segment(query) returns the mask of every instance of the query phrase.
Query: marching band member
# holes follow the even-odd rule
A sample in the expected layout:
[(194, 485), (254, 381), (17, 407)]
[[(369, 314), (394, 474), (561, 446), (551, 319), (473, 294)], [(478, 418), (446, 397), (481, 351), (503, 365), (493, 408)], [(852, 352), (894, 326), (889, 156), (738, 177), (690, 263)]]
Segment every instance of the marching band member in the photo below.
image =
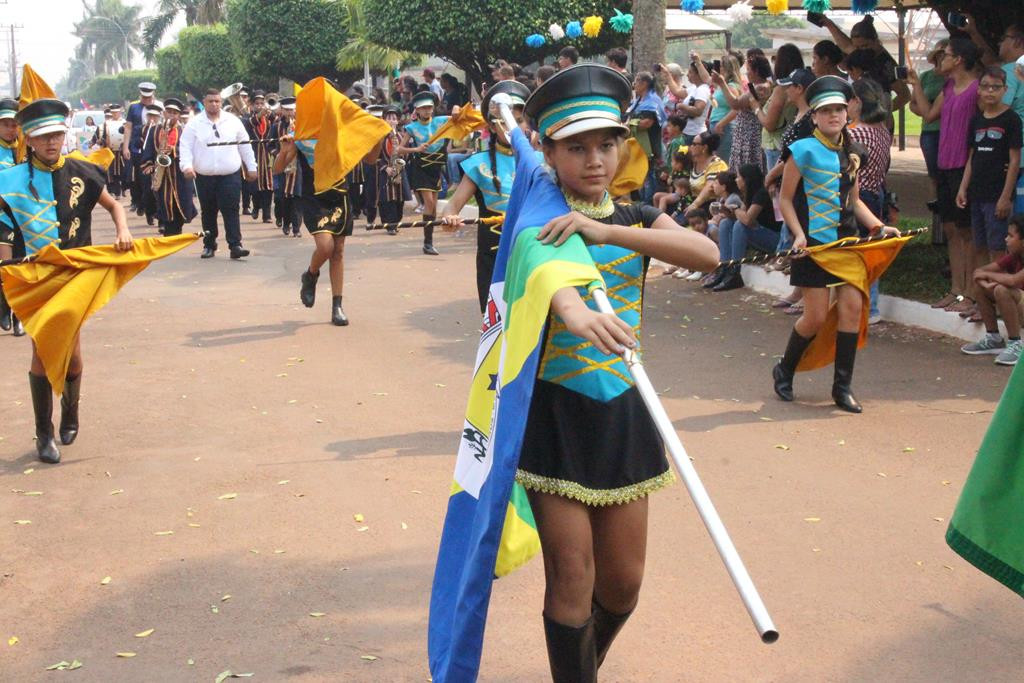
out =
[[(297, 167), (297, 161), (294, 160), (285, 166), (282, 172), (274, 172), (274, 190), (275, 194), (274, 209), (277, 223), (285, 236), (292, 235), (299, 238), (302, 219), (298, 198), (301, 193), (299, 173)], [(278, 139), (293, 135), (296, 100), (293, 96), (280, 99), (280, 106), (274, 134)]]
[(191, 221), (197, 214), (194, 202), (195, 187), (193, 182), (183, 176), (180, 166), (179, 144), (183, 127), (179, 117), (185, 105), (177, 98), (167, 98), (164, 103), (164, 123), (156, 129), (144, 148), (143, 164), (151, 168), (151, 192), (155, 193), (157, 216), (164, 236), (180, 235), (183, 224)]
[(122, 119), (122, 106), (114, 104), (104, 110), (105, 117), (108, 113), (111, 117), (105, 120), (97, 129), (95, 144), (100, 147), (104, 147), (110, 149), (114, 156), (113, 160), (107, 170), (107, 181), (106, 186), (109, 193), (116, 198), (122, 197), (124, 193), (125, 159), (122, 153), (122, 149), (125, 138), (126, 123)]
[(273, 140), (275, 128), (273, 115), (266, 106), (265, 93), (261, 90), (255, 90), (251, 98), (250, 113), (243, 121), (250, 138), (257, 164), (257, 179), (249, 184), (249, 189), (252, 199), (252, 216), (255, 220), (262, 210), (262, 223), (271, 223), (271, 203), (273, 196), (273, 158), (279, 148)]
[[(27, 161), (0, 173), (0, 222), (14, 233), (15, 250), (21, 255), (31, 256), (47, 245), (56, 244), (62, 249), (92, 245), (91, 220), (94, 207), (98, 204), (109, 212), (116, 229), (115, 247), (124, 251), (132, 249), (132, 236), (127, 227), (125, 211), (104, 187), (107, 181), (100, 167), (82, 160), (62, 156), (60, 152), (67, 130), (68, 107), (57, 99), (38, 99), (18, 111), (17, 118), (27, 139), (29, 151)], [(38, 458), (47, 464), (60, 462), (60, 453), (55, 442), (52, 420), (53, 392), (34, 344), (29, 376), (36, 426), (36, 445)], [(78, 410), (83, 366), (80, 341), (76, 339), (61, 400), (62, 414), (58, 433), (62, 444), (69, 445), (75, 441), (79, 430)]]
[(146, 147), (151, 145), (161, 125), (160, 120), (163, 113), (163, 107), (154, 103), (145, 107), (146, 121), (141, 131), (137, 159), (133, 158), (133, 164), (137, 163), (135, 168), (142, 181), (135, 191), (138, 211), (145, 214), (147, 225), (153, 225), (155, 215), (157, 211), (157, 203), (152, 184), (154, 169), (153, 159), (146, 161)]
[[(428, 146), (426, 142), (450, 117), (433, 115), (439, 101), (437, 96), (429, 90), (416, 93), (413, 97), (412, 104), (415, 119), (405, 125), (405, 135), (398, 154), (412, 154), (407, 167), (409, 181), (412, 191), (421, 193), (424, 205), (422, 217), (423, 221), (433, 221), (436, 217), (437, 196), (441, 188), (441, 175), (446, 165), (446, 148), (447, 140), (442, 139)], [(433, 243), (433, 227), (427, 226), (424, 230), (423, 254), (438, 255)]]
[[(377, 200), (379, 177), (378, 164), (361, 161), (360, 165), (363, 180), (360, 197), (360, 208), (366, 214), (367, 228), (375, 222), (378, 213)], [(377, 118), (383, 118), (385, 106), (380, 104), (371, 104), (366, 107), (366, 111)]]
[[(382, 119), (391, 126), (392, 131), (383, 142), (379, 158), (375, 164), (376, 191), (375, 192), (376, 206), (381, 222), (388, 224), (401, 222), (405, 201), (411, 197), (404, 169), (406, 165), (405, 161), (398, 153), (401, 142), (401, 133), (397, 130), (402, 111), (396, 105), (388, 105), (382, 109)], [(386, 232), (391, 235), (397, 235), (397, 228), (389, 227)]]
[[(488, 90), (481, 104), (481, 109), (489, 119), (490, 142), (487, 151), (477, 153), (460, 162), (463, 178), (446, 208), (448, 214), (443, 219), (447, 230), (463, 224), (459, 214), (470, 198), (475, 198), (481, 219), (504, 214), (515, 175), (515, 160), (498, 113), (489, 111), (491, 99), (497, 93), (507, 93), (512, 100), (514, 114), (519, 122), (530, 90), (517, 81), (502, 81)], [(501, 224), (494, 225), (480, 222), (477, 228), (476, 280), (481, 314), (485, 309), (501, 234)]]
[[(0, 99), (0, 171), (12, 167), (16, 164), (17, 147), (19, 127), (16, 118), (19, 102), (15, 99)], [(2, 287), (0, 287), (0, 329), (7, 331), (13, 330), (15, 336), (24, 336), (24, 329), (21, 323), (13, 314), (7, 303)], [(13, 231), (10, 227), (0, 223), (0, 260), (11, 259), (13, 251)]]
[[(139, 99), (129, 105), (124, 126), (124, 138), (120, 152), (125, 164), (124, 179), (132, 200), (130, 210), (136, 211), (139, 216), (146, 214), (148, 219), (152, 216), (145, 209), (144, 194), (149, 183), (149, 175), (142, 172), (141, 165), (144, 143), (142, 135), (145, 128), (149, 125), (148, 118), (149, 108), (156, 104), (155, 97), (156, 86), (151, 82), (138, 83)], [(146, 220), (151, 225), (152, 221)]]

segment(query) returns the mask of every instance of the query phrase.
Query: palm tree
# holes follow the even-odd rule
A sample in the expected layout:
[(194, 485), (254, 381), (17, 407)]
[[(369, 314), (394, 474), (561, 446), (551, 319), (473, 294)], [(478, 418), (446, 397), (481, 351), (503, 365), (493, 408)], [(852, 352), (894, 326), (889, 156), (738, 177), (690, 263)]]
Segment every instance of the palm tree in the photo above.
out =
[(184, 13), (186, 25), (205, 24), (214, 24), (224, 20), (224, 0), (160, 0), (157, 14), (146, 19), (143, 34), (143, 54), (151, 60), (164, 35), (180, 14)]
[(338, 52), (336, 66), (339, 71), (354, 70), (361, 70), (368, 64), (370, 71), (377, 73), (388, 73), (392, 68), (415, 65), (423, 59), (421, 54), (397, 50), (372, 42), (367, 38), (365, 23), (363, 17), (363, 0), (345, 0), (347, 8), (346, 28), (350, 39)]
[(75, 24), (74, 34), (81, 40), (76, 50), (75, 57), (91, 64), (94, 73), (110, 73), (131, 68), (131, 55), (140, 50), (141, 7), (137, 5), (125, 5), (122, 0), (97, 0), (90, 6), (87, 0), (83, 0), (85, 14), (82, 20)]

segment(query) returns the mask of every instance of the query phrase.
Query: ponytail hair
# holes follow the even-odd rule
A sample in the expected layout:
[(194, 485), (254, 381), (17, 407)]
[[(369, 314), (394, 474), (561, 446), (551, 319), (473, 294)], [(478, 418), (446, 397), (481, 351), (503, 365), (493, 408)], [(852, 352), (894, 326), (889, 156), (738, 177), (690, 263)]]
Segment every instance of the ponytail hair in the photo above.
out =
[(496, 152), (497, 144), (497, 140), (496, 136), (491, 138), (490, 142), (488, 146), (488, 151), (493, 182), (496, 190), (500, 194), (501, 192), (501, 180), (497, 168)]
[(36, 189), (33, 183), (34, 176), (33, 151), (31, 147), (29, 146), (26, 153), (26, 161), (28, 165), (28, 187), (33, 197), (36, 201), (40, 201), (40, 198)]

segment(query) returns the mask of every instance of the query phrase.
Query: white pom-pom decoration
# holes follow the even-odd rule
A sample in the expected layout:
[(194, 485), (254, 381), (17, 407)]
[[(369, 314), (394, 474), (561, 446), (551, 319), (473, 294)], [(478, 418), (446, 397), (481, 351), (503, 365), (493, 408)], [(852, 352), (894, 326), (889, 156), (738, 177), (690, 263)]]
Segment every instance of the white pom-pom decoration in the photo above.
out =
[(726, 12), (729, 18), (735, 23), (742, 23), (751, 20), (753, 13), (753, 9), (748, 0), (741, 0), (726, 10)]
[(549, 34), (554, 41), (558, 41), (565, 37), (565, 33), (562, 27), (558, 23), (554, 23), (549, 26)]

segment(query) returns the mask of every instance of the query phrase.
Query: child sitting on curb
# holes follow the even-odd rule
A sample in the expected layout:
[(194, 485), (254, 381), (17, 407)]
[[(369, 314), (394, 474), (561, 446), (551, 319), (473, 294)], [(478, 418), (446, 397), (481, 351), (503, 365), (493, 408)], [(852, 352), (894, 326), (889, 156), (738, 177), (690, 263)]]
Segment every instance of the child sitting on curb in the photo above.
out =
[[(1013, 367), (1017, 363), (1022, 349), (1020, 334), (1020, 305), (1024, 283), (1024, 266), (1022, 262), (1024, 226), (1024, 213), (1009, 218), (1006, 242), (1006, 255), (976, 270), (973, 277), (979, 292), (977, 305), (986, 329), (986, 334), (980, 341), (963, 346), (960, 351), (969, 355), (999, 354), (994, 363)], [(999, 331), (997, 320), (997, 311), (1002, 317), (1007, 331), (1008, 341), (1004, 341)]]

